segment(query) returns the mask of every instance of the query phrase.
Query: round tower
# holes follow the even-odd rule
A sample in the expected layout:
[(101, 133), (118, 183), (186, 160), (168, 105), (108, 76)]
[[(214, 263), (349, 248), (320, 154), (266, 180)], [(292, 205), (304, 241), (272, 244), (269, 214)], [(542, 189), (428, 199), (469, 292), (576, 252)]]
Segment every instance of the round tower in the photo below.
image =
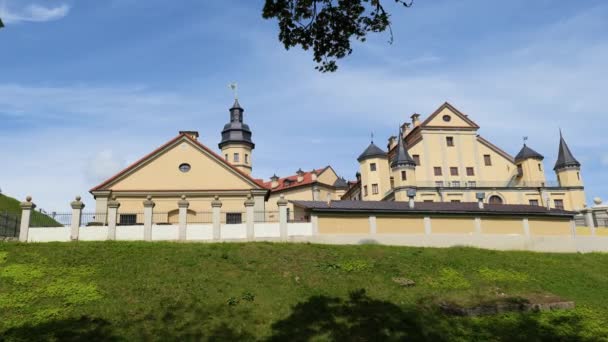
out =
[(243, 114), (244, 110), (240, 105), (236, 98), (233, 105), (229, 110), (230, 116), (230, 122), (225, 125), (222, 134), (222, 139), (219, 146), (225, 159), (231, 164), (244, 173), (250, 175), (252, 170), (252, 150), (256, 147), (251, 138), (252, 134), (248, 125), (243, 122)]
[(405, 140), (402, 133), (400, 133), (397, 143), (395, 153), (390, 164), (394, 187), (393, 189), (395, 198), (395, 201), (408, 201), (408, 191), (415, 187), (416, 181), (415, 169), (416, 163), (407, 151)]
[(519, 186), (536, 187), (544, 187), (546, 184), (546, 178), (543, 165), (544, 156), (529, 147), (528, 147), (525, 142), (522, 148), (515, 158), (515, 163), (517, 167), (517, 181)]
[(582, 177), (581, 174), (581, 165), (572, 154), (560, 130), (560, 142), (558, 156), (554, 169), (556, 173), (559, 184), (559, 186), (567, 190), (565, 199), (566, 201), (563, 205), (566, 210), (580, 211), (584, 208), (586, 203)]
[(385, 194), (390, 188), (390, 177), (388, 159), (387, 153), (374, 144), (373, 140), (363, 153), (357, 159), (360, 166), (362, 200), (382, 200)]

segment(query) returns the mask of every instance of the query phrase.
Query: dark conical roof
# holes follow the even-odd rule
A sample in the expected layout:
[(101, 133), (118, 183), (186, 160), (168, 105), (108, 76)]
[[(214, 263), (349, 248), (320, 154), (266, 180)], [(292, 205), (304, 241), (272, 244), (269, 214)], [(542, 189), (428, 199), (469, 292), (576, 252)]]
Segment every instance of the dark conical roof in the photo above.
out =
[(391, 163), (391, 168), (402, 166), (416, 166), (416, 164), (412, 157), (411, 157), (407, 151), (403, 135), (400, 132), (398, 144), (397, 143), (396, 152)]
[(222, 134), (222, 139), (219, 145), (220, 149), (224, 146), (231, 143), (239, 143), (247, 145), (254, 149), (255, 146), (251, 138), (252, 134), (248, 125), (243, 122), (243, 115), (244, 109), (240, 105), (237, 98), (234, 103), (230, 109), (230, 122), (225, 125)]
[(581, 165), (574, 157), (560, 131), (560, 142), (558, 156), (557, 161), (555, 165), (554, 170), (556, 170), (568, 167), (580, 167)]
[(372, 158), (378, 157), (379, 158), (385, 158), (387, 157), (387, 153), (374, 144), (373, 140), (368, 147), (366, 149), (357, 159), (360, 162), (367, 159)]
[(537, 159), (542, 160), (545, 158), (541, 154), (532, 149), (525, 144), (524, 144), (522, 148), (518, 154), (516, 155), (515, 160), (516, 163), (527, 159)]

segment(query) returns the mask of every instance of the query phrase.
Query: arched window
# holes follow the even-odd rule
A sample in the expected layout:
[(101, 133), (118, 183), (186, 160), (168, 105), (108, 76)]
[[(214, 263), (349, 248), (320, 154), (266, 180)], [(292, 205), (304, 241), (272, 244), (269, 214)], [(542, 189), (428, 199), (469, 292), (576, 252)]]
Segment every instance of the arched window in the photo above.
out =
[(492, 195), (494, 196), (489, 197), (489, 204), (503, 204), (503, 202), (502, 198), (496, 195)]

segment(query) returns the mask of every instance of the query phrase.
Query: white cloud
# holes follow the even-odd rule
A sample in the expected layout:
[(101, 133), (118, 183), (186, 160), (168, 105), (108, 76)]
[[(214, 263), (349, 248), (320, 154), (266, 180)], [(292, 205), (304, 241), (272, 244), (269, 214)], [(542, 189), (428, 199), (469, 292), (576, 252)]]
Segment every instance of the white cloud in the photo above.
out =
[(107, 149), (99, 152), (90, 159), (87, 162), (85, 169), (85, 175), (88, 181), (92, 184), (97, 184), (107, 179), (119, 171), (124, 168), (125, 163), (123, 159), (117, 156), (112, 150)]
[(60, 19), (68, 15), (70, 8), (66, 3), (55, 7), (47, 7), (37, 4), (31, 4), (19, 9), (8, 9), (8, 7), (4, 6), (0, 8), (0, 17), (6, 24), (10, 24), (22, 22), (46, 22)]

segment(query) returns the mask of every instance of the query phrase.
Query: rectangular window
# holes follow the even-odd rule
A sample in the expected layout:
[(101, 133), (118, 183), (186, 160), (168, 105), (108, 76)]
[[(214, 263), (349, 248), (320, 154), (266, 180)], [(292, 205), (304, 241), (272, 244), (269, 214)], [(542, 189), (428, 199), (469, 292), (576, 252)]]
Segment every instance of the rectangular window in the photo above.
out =
[(534, 206), (539, 206), (539, 200), (533, 199), (535, 200), (529, 200), (529, 205)]
[(377, 168), (376, 163), (371, 163), (370, 166), (370, 171), (374, 172), (374, 170), (375, 172)]
[(394, 187), (394, 177), (390, 177), (390, 184), (392, 190)]
[(366, 184), (364, 187), (364, 196), (368, 196), (368, 188)]
[(450, 172), (451, 176), (458, 176), (459, 172), (458, 174), (458, 168), (456, 167), (450, 167)]
[(522, 165), (517, 165), (517, 174), (520, 178), (523, 174), (523, 169)]
[(466, 170), (467, 176), (473, 176), (475, 175), (474, 168), (472, 167), (467, 167)]
[(434, 167), (434, 175), (437, 176), (442, 176), (442, 171), (441, 167)]
[(226, 213), (226, 224), (241, 224), (242, 222), (242, 214), (240, 213)]
[(137, 222), (137, 215), (135, 214), (120, 214), (119, 221), (119, 225), (135, 225)]
[(407, 180), (407, 176), (406, 171), (401, 171), (401, 179), (402, 181), (406, 181)]
[(234, 153), (233, 160), (235, 163), (240, 161), (240, 158), (239, 153)]
[(554, 205), (556, 209), (562, 209), (562, 210), (564, 209), (564, 205), (563, 200), (559, 199), (561, 200), (556, 199), (555, 201), (554, 199)]
[(228, 154), (225, 154), (225, 160), (228, 161), (229, 159), (229, 158)]
[(538, 167), (539, 171), (542, 171), (542, 164), (540, 163), (538, 163)]
[(468, 181), (468, 187), (472, 188), (476, 188), (477, 186), (477, 185), (476, 181)]
[(577, 172), (577, 180), (580, 180), (580, 172)]
[(249, 162), (249, 155), (247, 154), (245, 154), (245, 163), (248, 164)]
[(374, 195), (379, 193), (378, 188), (378, 184), (372, 184), (372, 194), (374, 194)]
[(461, 201), (459, 200), (451, 200), (451, 203), (461, 203)]
[(436, 181), (435, 184), (436, 187), (443, 187), (444, 184), (443, 181)]
[(432, 203), (435, 201), (431, 200), (423, 200), (424, 203)]
[(461, 185), (460, 181), (452, 181), (452, 187), (454, 187), (459, 188)]
[(454, 138), (452, 137), (446, 137), (446, 143), (448, 147), (453, 147), (454, 145)]
[(485, 166), (491, 166), (492, 164), (491, 155), (484, 155), (484, 160)]
[(418, 155), (414, 155), (412, 156), (414, 160), (416, 165), (418, 166), (422, 165), (420, 163), (420, 156)]

